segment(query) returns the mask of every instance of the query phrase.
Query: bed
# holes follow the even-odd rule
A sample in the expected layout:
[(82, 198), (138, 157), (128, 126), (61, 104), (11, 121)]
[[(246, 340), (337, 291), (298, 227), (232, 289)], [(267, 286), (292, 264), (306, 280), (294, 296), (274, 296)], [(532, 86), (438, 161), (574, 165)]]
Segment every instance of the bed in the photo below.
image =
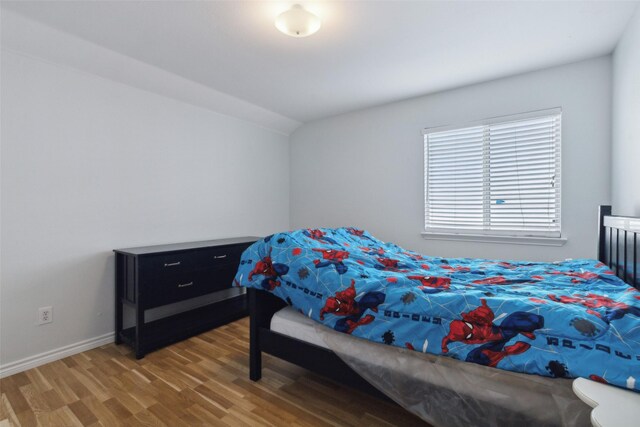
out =
[[(349, 330), (353, 324), (335, 322), (334, 329), (352, 334), (339, 334), (318, 326), (306, 316), (291, 308), (291, 299), (276, 297), (273, 292), (286, 274), (284, 266), (272, 266), (270, 273), (259, 275), (257, 260), (244, 260), (252, 262), (254, 287), (248, 288), (251, 320), (250, 376), (255, 382), (261, 378), (261, 356), (263, 352), (291, 362), (345, 385), (387, 399), (391, 396), (396, 401), (402, 390), (383, 393), (369, 382), (377, 382), (371, 375), (378, 372), (385, 360), (367, 360), (363, 362), (361, 357), (351, 357), (348, 351), (369, 355), (392, 351), (390, 358), (397, 358), (402, 350), (389, 348), (352, 337), (367, 322), (359, 322), (361, 318), (355, 319), (355, 329)], [(478, 387), (465, 387), (463, 398), (468, 398), (471, 413), (482, 413), (487, 424), (509, 424), (515, 420), (527, 421), (541, 425), (581, 424), (585, 415), (571, 393), (566, 376), (566, 366), (561, 362), (552, 366), (548, 376), (561, 378), (547, 378), (500, 370), (433, 355), (420, 355), (433, 365), (437, 364), (441, 380), (429, 378), (429, 386), (424, 390), (439, 407), (460, 400), (461, 390), (451, 393), (451, 382), (464, 381), (477, 385), (473, 378), (483, 377), (482, 389), (495, 392), (478, 392)], [(612, 216), (610, 206), (601, 206), (599, 212), (599, 235), (598, 258), (602, 264), (598, 268), (608, 267), (614, 275), (637, 288), (640, 284), (638, 279), (637, 234), (640, 230), (640, 219)], [(395, 367), (385, 367), (385, 377), (402, 378), (403, 383), (412, 390), (421, 385), (414, 381), (415, 374), (397, 368), (397, 363)], [(552, 399), (556, 404), (560, 400), (562, 410), (555, 414), (538, 410), (526, 411), (527, 401), (540, 398), (532, 407), (545, 408), (545, 399)], [(548, 294), (554, 303), (579, 305), (582, 309), (591, 310), (584, 301), (576, 301), (567, 296)], [(343, 267), (333, 262), (323, 263), (324, 257), (314, 263), (338, 276)], [(432, 280), (422, 285), (427, 295), (438, 292), (439, 284)], [(403, 266), (382, 263), (380, 270), (388, 268), (395, 273), (401, 272)], [(249, 270), (245, 269), (243, 274), (239, 271), (236, 284), (247, 283)], [(560, 420), (557, 415), (568, 408), (574, 408), (570, 419)], [(607, 316), (609, 321), (621, 313), (608, 309), (599, 314)], [(442, 348), (458, 342), (453, 334), (450, 340), (443, 339)], [(515, 404), (512, 397), (517, 392), (524, 396), (522, 404)], [(567, 275), (567, 279), (578, 282), (590, 278)], [(593, 374), (592, 379), (607, 381), (612, 377)], [(556, 345), (572, 347), (573, 341), (560, 341)], [(452, 424), (445, 420), (430, 418), (435, 424)], [(319, 234), (309, 237), (313, 240), (328, 238)], [(382, 316), (394, 316), (394, 312), (386, 309)], [(481, 313), (484, 302), (477, 300), (476, 304)], [(586, 333), (592, 335), (595, 331), (587, 324)], [(485, 284), (498, 285), (492, 277)], [(410, 363), (426, 363), (414, 358)], [(525, 391), (538, 393), (529, 397)], [(547, 392), (552, 389), (556, 390), (552, 396)], [(408, 343), (407, 348), (412, 348), (415, 344)], [(638, 355), (621, 354), (633, 358)], [(487, 365), (495, 366), (491, 359)], [(326, 240), (320, 244), (332, 244)], [(517, 355), (518, 347), (512, 354)]]

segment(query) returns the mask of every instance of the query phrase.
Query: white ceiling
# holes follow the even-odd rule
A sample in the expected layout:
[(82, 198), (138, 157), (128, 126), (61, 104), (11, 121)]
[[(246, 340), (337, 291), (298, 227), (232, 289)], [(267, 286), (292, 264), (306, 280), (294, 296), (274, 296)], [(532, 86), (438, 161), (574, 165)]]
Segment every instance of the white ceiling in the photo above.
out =
[(274, 27), (274, 17), (294, 2), (236, 1), (44, 1), (1, 2), (4, 7), (53, 27), (292, 119), (304, 122), (374, 105), (610, 53), (615, 46), (636, 6), (636, 2), (606, 1), (524, 1), (520, 2), (442, 1), (300, 1), (322, 18), (322, 29), (312, 37), (297, 39), (280, 34)]

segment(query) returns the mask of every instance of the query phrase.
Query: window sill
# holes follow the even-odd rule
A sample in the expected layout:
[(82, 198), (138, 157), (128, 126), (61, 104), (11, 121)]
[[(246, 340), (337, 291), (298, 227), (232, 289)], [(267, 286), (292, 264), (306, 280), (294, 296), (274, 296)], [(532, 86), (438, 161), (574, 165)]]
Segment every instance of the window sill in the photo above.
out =
[(523, 245), (556, 246), (562, 246), (567, 242), (567, 238), (528, 237), (504, 236), (497, 236), (469, 234), (437, 233), (438, 232), (422, 232), (421, 234), (423, 238), (433, 240), (441, 240), (462, 241), (488, 243), (505, 243)]

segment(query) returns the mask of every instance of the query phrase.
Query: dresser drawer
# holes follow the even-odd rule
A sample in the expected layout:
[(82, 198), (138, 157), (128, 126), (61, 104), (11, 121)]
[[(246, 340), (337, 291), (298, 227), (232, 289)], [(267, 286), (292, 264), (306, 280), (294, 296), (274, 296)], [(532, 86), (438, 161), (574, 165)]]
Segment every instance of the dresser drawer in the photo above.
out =
[(143, 285), (143, 292), (145, 304), (145, 308), (152, 308), (200, 296), (223, 289), (227, 289), (231, 287), (236, 270), (228, 265), (222, 266), (215, 267), (177, 274), (177, 273), (168, 274), (158, 280), (154, 280), (145, 279)]
[(227, 289), (232, 286), (232, 282), (236, 272), (242, 250), (241, 248), (226, 248), (222, 247), (197, 250), (186, 253), (180, 253), (150, 257), (142, 261), (140, 268), (141, 273), (140, 282), (146, 308), (151, 308), (203, 295), (223, 289)]
[(142, 278), (156, 280), (161, 278), (179, 274), (177, 273), (192, 271), (195, 267), (193, 255), (187, 252), (178, 252), (159, 255), (148, 256), (140, 259), (139, 264), (140, 274)]
[(226, 246), (193, 250), (188, 252), (178, 252), (146, 257), (141, 260), (140, 265), (142, 276), (146, 276), (155, 280), (171, 276), (177, 273), (191, 272), (228, 264), (235, 264), (236, 266), (245, 247), (237, 246)]
[(211, 268), (224, 266), (232, 264), (235, 270), (238, 267), (241, 255), (245, 247), (236, 245), (236, 246), (219, 247), (202, 249), (192, 253), (192, 257), (194, 264), (194, 268), (198, 270), (207, 270)]

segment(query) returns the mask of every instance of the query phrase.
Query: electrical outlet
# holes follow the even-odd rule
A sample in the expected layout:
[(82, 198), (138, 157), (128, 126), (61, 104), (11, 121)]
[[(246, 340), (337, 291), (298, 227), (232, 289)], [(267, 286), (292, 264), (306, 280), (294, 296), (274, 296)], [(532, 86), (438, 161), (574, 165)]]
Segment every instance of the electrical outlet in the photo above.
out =
[(47, 306), (45, 307), (40, 307), (38, 310), (38, 325), (46, 324), (49, 323), (53, 322), (53, 315), (52, 306)]

